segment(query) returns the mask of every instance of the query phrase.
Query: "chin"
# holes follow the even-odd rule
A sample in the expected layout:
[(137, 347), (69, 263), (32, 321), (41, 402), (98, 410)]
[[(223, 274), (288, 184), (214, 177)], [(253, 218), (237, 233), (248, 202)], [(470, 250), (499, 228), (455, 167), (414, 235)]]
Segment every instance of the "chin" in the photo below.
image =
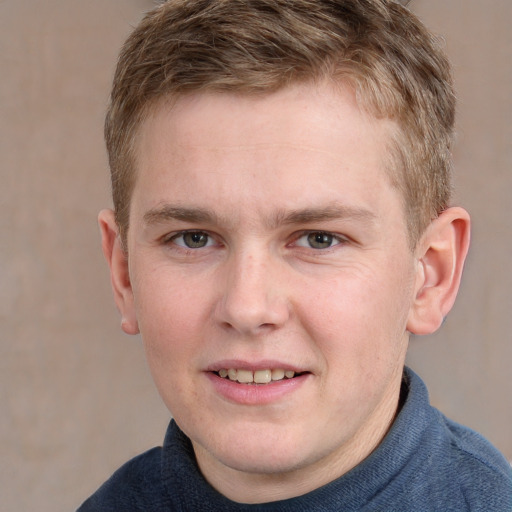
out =
[(283, 454), (281, 451), (279, 455), (266, 451), (266, 454), (260, 451), (251, 456), (236, 454), (220, 454), (219, 457), (220, 462), (234, 470), (245, 473), (265, 475), (276, 475), (289, 473), (299, 469), (304, 466), (308, 465), (308, 462), (303, 460), (301, 456), (295, 452), (291, 454)]
[(309, 451), (305, 443), (306, 437), (280, 431), (271, 432), (269, 428), (261, 427), (256, 433), (246, 429), (239, 430), (237, 434), (229, 433), (220, 439), (209, 438), (210, 444), (202, 444), (203, 450), (223, 465), (240, 472), (265, 475), (289, 473), (311, 463), (315, 452), (312, 446)]

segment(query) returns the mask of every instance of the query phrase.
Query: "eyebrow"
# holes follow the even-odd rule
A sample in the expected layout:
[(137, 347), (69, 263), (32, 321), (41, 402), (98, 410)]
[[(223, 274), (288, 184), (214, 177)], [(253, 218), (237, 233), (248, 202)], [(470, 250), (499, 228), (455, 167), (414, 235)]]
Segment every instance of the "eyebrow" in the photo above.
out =
[(218, 216), (213, 212), (204, 208), (192, 208), (175, 206), (166, 204), (149, 210), (144, 214), (143, 218), (145, 225), (152, 225), (172, 220), (176, 220), (193, 223), (216, 223), (218, 220)]
[(324, 221), (346, 219), (351, 219), (370, 224), (376, 219), (376, 215), (371, 211), (363, 208), (344, 205), (334, 203), (324, 207), (316, 208), (308, 208), (297, 210), (293, 210), (289, 212), (278, 212), (272, 220), (271, 224), (274, 225), (304, 224)]
[[(282, 225), (305, 224), (333, 220), (350, 219), (359, 221), (366, 224), (373, 224), (376, 218), (374, 213), (367, 209), (334, 203), (323, 207), (316, 207), (300, 209), (289, 211), (279, 210), (266, 221), (267, 228), (274, 229)], [(175, 220), (197, 224), (205, 223), (216, 225), (223, 224), (223, 219), (210, 209), (198, 207), (185, 207), (166, 204), (149, 210), (143, 216), (144, 223), (148, 226)]]

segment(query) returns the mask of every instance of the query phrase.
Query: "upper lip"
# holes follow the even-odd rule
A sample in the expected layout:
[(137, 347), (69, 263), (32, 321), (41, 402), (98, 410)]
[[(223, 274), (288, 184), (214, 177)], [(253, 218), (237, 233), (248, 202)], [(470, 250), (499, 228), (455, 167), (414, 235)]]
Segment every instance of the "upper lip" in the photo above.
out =
[(232, 359), (230, 360), (222, 360), (211, 364), (206, 367), (204, 371), (211, 372), (217, 372), (222, 369), (232, 369), (253, 371), (253, 372), (261, 370), (274, 369), (281, 369), (287, 371), (293, 371), (296, 373), (303, 373), (309, 371), (304, 368), (296, 365), (275, 360), (264, 360), (248, 362), (244, 360)]

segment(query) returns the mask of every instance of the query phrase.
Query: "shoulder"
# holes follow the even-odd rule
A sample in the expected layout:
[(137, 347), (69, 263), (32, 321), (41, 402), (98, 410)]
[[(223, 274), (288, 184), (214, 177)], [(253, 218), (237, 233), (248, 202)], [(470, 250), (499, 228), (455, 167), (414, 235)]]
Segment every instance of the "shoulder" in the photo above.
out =
[(143, 510), (157, 511), (165, 508), (165, 495), (161, 475), (161, 468), (162, 448), (154, 448), (130, 460), (115, 472), (89, 499), (84, 502), (77, 512), (112, 512), (117, 511), (129, 512)]
[(407, 396), (402, 411), (396, 421), (393, 432), (398, 440), (393, 446), (400, 453), (405, 453), (407, 461), (401, 468), (399, 481), (402, 487), (398, 494), (400, 500), (405, 500), (407, 507), (396, 507), (400, 509), (423, 511), (427, 510), (466, 511), (512, 511), (512, 470), (509, 464), (496, 448), (478, 433), (449, 419), (430, 404), (427, 390), (421, 379), (410, 370), (406, 369)]
[(479, 434), (468, 428), (458, 424), (446, 418), (439, 413), (447, 430), (451, 449), (448, 462), (454, 474), (454, 479), (458, 482), (460, 490), (471, 509), (490, 510), (512, 510), (512, 468), (503, 456), (492, 444)]

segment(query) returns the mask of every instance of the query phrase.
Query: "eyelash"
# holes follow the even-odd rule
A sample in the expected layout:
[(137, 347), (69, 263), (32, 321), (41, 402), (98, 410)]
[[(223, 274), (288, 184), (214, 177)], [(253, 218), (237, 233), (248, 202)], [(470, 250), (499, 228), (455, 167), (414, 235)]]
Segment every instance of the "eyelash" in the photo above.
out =
[[(346, 238), (327, 231), (321, 231), (309, 230), (301, 232), (298, 236), (294, 237), (293, 241), (290, 245), (312, 250), (320, 252), (324, 252), (337, 246), (347, 243)], [(209, 247), (214, 245), (214, 237), (206, 231), (196, 230), (186, 230), (171, 235), (164, 238), (164, 244), (173, 244), (185, 250), (192, 251)], [(201, 245), (201, 240), (195, 241), (198, 245), (194, 248), (184, 241), (180, 243), (175, 242), (179, 239), (188, 236), (192, 236), (197, 235), (206, 237), (205, 245)], [(325, 247), (312, 247), (310, 243), (329, 244)], [(307, 238), (307, 242), (303, 245), (297, 243), (303, 238)], [(195, 240), (190, 241), (194, 243)]]
[[(346, 238), (328, 231), (320, 231), (311, 230), (302, 232), (294, 241), (293, 244), (303, 247), (307, 249), (311, 249), (315, 251), (326, 251), (335, 247), (343, 244), (347, 242)], [(323, 242), (325, 243), (329, 243), (328, 247), (312, 247), (310, 243), (312, 241), (308, 238), (314, 236), (317, 238), (314, 242), (323, 243), (318, 237), (324, 237), (324, 241), (327, 236), (328, 241)], [(298, 245), (297, 242), (305, 237), (308, 239), (307, 245)]]
[[(214, 237), (205, 231), (197, 230), (185, 230), (164, 238), (164, 244), (173, 244), (185, 250), (194, 251), (192, 250), (200, 249), (211, 246), (213, 244), (209, 243), (214, 240)], [(179, 238), (183, 238), (188, 235), (192, 236), (195, 235), (202, 235), (208, 237), (206, 242), (205, 246), (191, 247), (185, 244), (187, 243), (180, 244), (176, 242)]]

